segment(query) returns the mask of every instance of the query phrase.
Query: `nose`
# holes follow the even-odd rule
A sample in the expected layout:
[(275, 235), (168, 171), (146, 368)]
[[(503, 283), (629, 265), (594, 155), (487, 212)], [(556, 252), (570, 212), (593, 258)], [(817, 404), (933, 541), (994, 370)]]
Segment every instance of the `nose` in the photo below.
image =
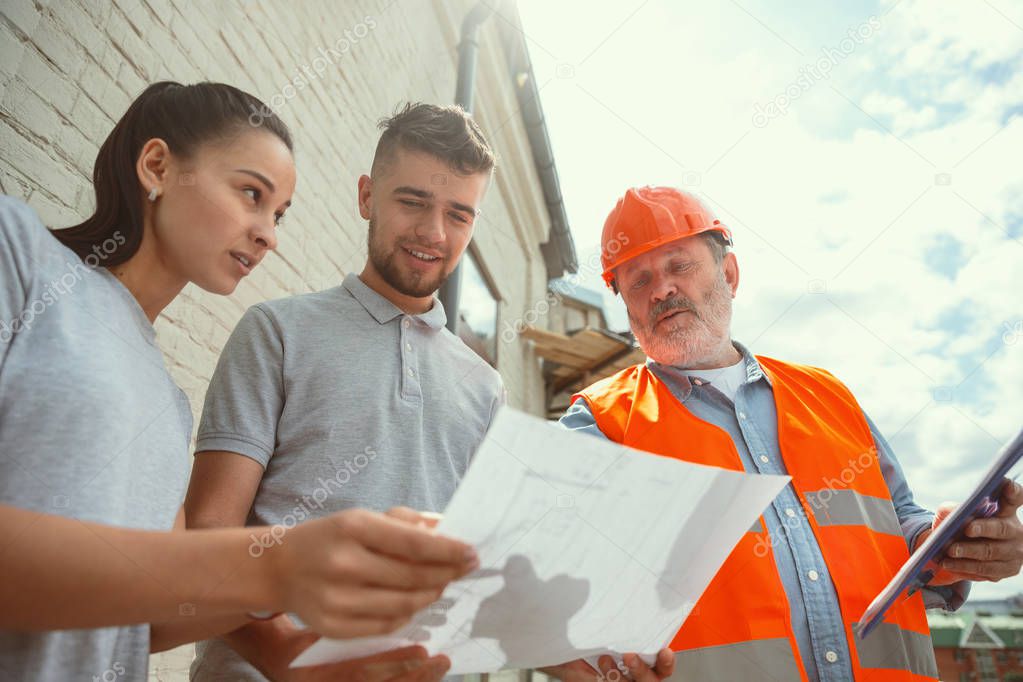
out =
[(264, 249), (272, 251), (276, 250), (278, 243), (276, 235), (276, 227), (271, 219), (270, 225), (260, 224), (253, 228), (252, 237), (254, 242)]
[(657, 303), (678, 295), (678, 288), (672, 279), (654, 274), (654, 280), (651, 287), (651, 296), (652, 302)]
[(428, 244), (438, 244), (444, 242), (446, 237), (444, 212), (442, 208), (438, 207), (438, 209), (428, 212), (416, 226), (415, 231), (416, 236), (424, 242)]

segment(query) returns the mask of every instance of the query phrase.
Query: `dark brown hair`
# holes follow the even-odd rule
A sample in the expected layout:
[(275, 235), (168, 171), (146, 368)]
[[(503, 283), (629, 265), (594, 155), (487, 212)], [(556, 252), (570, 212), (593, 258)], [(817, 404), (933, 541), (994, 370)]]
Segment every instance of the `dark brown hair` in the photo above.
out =
[(222, 140), (248, 127), (259, 128), (274, 134), (292, 151), (293, 145), (287, 126), (259, 99), (230, 85), (208, 82), (186, 85), (169, 81), (151, 84), (135, 99), (101, 146), (95, 162), (93, 180), (96, 197), (96, 212), (80, 224), (52, 231), (56, 238), (83, 259), (100, 245), (120, 233), (122, 246), (104, 258), (104, 266), (117, 265), (128, 260), (137, 252), (143, 237), (143, 192), (136, 170), (137, 159), (146, 142), (154, 138), (162, 139), (176, 156), (189, 159), (201, 145)]
[(372, 175), (377, 176), (387, 164), (394, 159), (397, 149), (425, 152), (444, 161), (459, 175), (471, 175), (491, 171), (495, 165), (495, 158), (492, 150), (478, 125), (460, 106), (440, 106), (423, 103), (407, 103), (390, 117), (381, 119), (379, 126), (383, 131), (377, 146), (372, 167)]

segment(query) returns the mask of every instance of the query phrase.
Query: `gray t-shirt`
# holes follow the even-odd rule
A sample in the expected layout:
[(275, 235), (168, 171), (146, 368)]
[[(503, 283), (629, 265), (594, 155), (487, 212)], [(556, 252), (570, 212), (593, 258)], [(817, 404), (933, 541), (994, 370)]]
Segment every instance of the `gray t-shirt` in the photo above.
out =
[[(219, 450), (240, 453), (262, 464), (266, 470), (249, 515), (249, 525), (280, 524), (287, 528), (307, 519), (358, 506), (382, 511), (399, 504), (426, 511), (443, 511), (505, 396), (499, 374), (444, 327), (447, 318), (439, 300), (423, 315), (408, 315), (365, 285), (355, 274), (348, 274), (342, 285), (326, 291), (257, 304), (247, 311), (226, 344), (208, 390), (198, 434), (197, 452)], [(192, 680), (260, 680), (265, 679), (220, 640), (198, 644)]]
[[(192, 421), (187, 399), (168, 374), (151, 325), (131, 293), (101, 265), (121, 240), (106, 244), (87, 265), (48, 232), (29, 206), (0, 195), (0, 504), (122, 527), (169, 531), (182, 502), (188, 479), (188, 452)], [(0, 680), (52, 680), (93, 679), (144, 680), (148, 677), (149, 625), (33, 633), (0, 631)], [(97, 538), (92, 547), (96, 553), (118, 551)], [(139, 580), (153, 580), (140, 569)]]

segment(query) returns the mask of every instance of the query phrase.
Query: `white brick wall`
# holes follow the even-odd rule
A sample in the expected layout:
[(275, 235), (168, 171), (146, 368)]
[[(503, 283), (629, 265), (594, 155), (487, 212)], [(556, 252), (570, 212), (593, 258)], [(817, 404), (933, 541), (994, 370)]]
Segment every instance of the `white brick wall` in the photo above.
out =
[[(188, 395), (197, 418), (209, 377), (225, 340), (246, 307), (262, 300), (333, 286), (365, 260), (365, 225), (356, 212), (356, 180), (368, 167), (378, 135), (375, 122), (405, 100), (450, 103), (455, 89), (458, 30), (469, 1), (390, 0), (378, 2), (206, 0), (187, 3), (155, 0), (4, 0), (0, 13), (0, 191), (27, 200), (50, 226), (70, 225), (90, 213), (94, 202), (90, 180), (97, 148), (134, 97), (149, 83), (166, 78), (186, 82), (212, 80), (232, 83), (268, 101), (325, 47), (332, 46), (362, 24), (376, 26), (354, 41), (340, 59), (278, 110), (294, 132), (299, 179), (294, 205), (280, 233), (280, 248), (229, 298), (213, 296), (190, 286), (164, 313), (155, 326), (171, 372)], [(487, 198), (476, 238), (484, 267), (500, 289), (499, 327), (520, 317), (545, 295), (546, 276), (539, 250), (549, 225), (499, 38), (504, 19), (492, 17), (482, 31), (475, 114), (500, 155), (498, 179)], [(498, 365), (508, 387), (510, 404), (537, 414), (543, 414), (543, 383), (537, 359), (526, 343), (499, 341)], [(181, 679), (185, 652), (154, 658), (153, 679)]]

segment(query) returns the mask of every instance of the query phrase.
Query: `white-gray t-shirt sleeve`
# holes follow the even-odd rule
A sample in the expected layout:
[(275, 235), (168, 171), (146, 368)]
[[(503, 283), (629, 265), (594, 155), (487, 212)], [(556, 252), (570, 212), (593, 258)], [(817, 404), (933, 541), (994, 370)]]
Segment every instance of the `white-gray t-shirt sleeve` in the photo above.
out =
[(4, 363), (10, 342), (21, 327), (24, 316), (29, 307), (28, 299), (31, 279), (31, 253), (37, 246), (38, 234), (45, 230), (30, 207), (9, 197), (0, 196), (0, 368)]
[(197, 436), (196, 453), (215, 450), (235, 452), (251, 458), (266, 467), (275, 450), (277, 439), (277, 428), (284, 405), (283, 346), (282, 337), (273, 319), (259, 304), (250, 308), (241, 319), (225, 345), (208, 388)]

